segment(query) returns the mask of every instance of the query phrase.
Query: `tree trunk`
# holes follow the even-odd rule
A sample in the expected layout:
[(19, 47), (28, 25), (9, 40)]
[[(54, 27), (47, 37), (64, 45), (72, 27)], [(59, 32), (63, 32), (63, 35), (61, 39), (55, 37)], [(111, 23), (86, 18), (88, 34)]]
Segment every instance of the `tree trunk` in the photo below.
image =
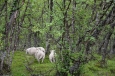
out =
[[(52, 26), (50, 26), (49, 29), (49, 31), (46, 35), (46, 53), (49, 53), (50, 46), (50, 42), (51, 36), (50, 31), (52, 30)], [(53, 0), (48, 0), (48, 8), (50, 11), (49, 10), (50, 14), (50, 21), (48, 22), (52, 23), (53, 15), (52, 17), (53, 9)]]

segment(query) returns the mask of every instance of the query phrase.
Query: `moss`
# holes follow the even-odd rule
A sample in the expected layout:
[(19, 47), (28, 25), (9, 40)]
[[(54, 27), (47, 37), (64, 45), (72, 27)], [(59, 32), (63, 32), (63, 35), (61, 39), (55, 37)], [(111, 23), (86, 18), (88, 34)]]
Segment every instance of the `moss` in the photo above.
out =
[(96, 55), (96, 60), (93, 60), (87, 63), (82, 66), (81, 73), (82, 73), (81, 76), (114, 76), (115, 74), (115, 64), (114, 66), (115, 62), (114, 58), (110, 60), (107, 60), (107, 66), (103, 68), (98, 66), (100, 66), (99, 60), (100, 62), (100, 56)]
[[(24, 51), (15, 51), (12, 64), (11, 69), (12, 76), (31, 76), (31, 74), (35, 75), (50, 76), (55, 76), (56, 71), (56, 67), (54, 63), (50, 63), (48, 56), (47, 54), (46, 57), (47, 58), (45, 58), (43, 63), (39, 63), (33, 56), (27, 55), (26, 55)], [(91, 61), (81, 66), (80, 70), (81, 72), (81, 76), (114, 76), (115, 74), (115, 58), (109, 59), (107, 61), (107, 67), (101, 68), (103, 67), (99, 67), (100, 65), (99, 60), (100, 62), (101, 56), (97, 55), (93, 55), (95, 56), (95, 60), (91, 60)], [(29, 69), (32, 71), (28, 71), (26, 67), (24, 66), (28, 66), (29, 64)]]
[(39, 63), (36, 59), (34, 62), (30, 67), (34, 70), (33, 73), (36, 74), (50, 75), (55, 75), (56, 70), (55, 69), (55, 64), (54, 63), (50, 63), (49, 58), (48, 60), (48, 56), (47, 55), (43, 63)]
[(28, 74), (24, 65), (25, 65), (25, 61), (26, 57), (25, 59), (25, 53), (20, 51), (16, 51), (14, 54), (14, 55), (11, 67), (11, 74), (14, 76), (27, 76)]
[[(46, 54), (46, 58), (45, 58), (43, 63), (39, 63), (33, 56), (27, 55), (26, 55), (24, 51), (15, 51), (12, 64), (11, 68), (11, 72), (13, 76), (30, 76), (31, 74), (35, 75), (44, 74), (46, 76), (51, 75), (49, 76), (54, 76), (56, 72), (55, 68), (55, 64), (54, 63), (50, 63), (48, 56)], [(31, 71), (27, 70), (28, 69), (24, 66), (28, 66), (29, 68), (30, 70), (31, 68)]]

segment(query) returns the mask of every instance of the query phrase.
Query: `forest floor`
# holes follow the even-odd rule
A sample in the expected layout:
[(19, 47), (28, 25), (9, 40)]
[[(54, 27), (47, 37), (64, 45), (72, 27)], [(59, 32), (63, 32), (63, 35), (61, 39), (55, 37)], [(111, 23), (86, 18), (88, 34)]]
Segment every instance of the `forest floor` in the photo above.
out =
[[(43, 63), (40, 63), (32, 56), (25, 54), (25, 51), (15, 51), (13, 59), (11, 68), (11, 72), (12, 76), (40, 76), (38, 75), (43, 76), (55, 76), (56, 71), (56, 67), (55, 64), (50, 62), (48, 57), (46, 54), (46, 58), (45, 58)], [(115, 76), (115, 57), (109, 58), (107, 60), (107, 64), (103, 67), (102, 68), (100, 64), (103, 64), (99, 61), (101, 60), (101, 56), (97, 55), (95, 55), (96, 60), (89, 61), (87, 64), (82, 65), (80, 69), (81, 69), (81, 76)]]
[(37, 74), (37, 76), (41, 75), (45, 75), (45, 76), (49, 75), (50, 76), (54, 76), (55, 72), (55, 66), (53, 62), (52, 64), (49, 60), (48, 56), (45, 57), (47, 58), (45, 58), (43, 63), (39, 63), (34, 57), (35, 56), (32, 56), (25, 54), (25, 51), (15, 51), (12, 64), (11, 69), (11, 74), (14, 76), (36, 76)]
[(106, 58), (106, 62), (104, 65), (101, 60), (102, 57), (96, 54), (94, 55), (95, 59), (96, 60), (92, 60), (90, 61), (86, 64), (81, 67), (82, 69), (81, 73), (82, 71), (82, 76), (115, 76), (115, 56), (108, 56), (110, 57)]

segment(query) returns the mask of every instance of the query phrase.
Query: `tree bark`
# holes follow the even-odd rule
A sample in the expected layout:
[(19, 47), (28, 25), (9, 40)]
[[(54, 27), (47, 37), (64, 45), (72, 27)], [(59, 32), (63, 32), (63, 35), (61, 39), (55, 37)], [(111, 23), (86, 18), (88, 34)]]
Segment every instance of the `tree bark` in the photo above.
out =
[[(52, 30), (52, 26), (50, 26), (49, 29), (49, 31), (46, 35), (46, 53), (49, 53), (50, 46), (50, 42), (51, 36), (50, 31)], [(50, 21), (48, 22), (52, 23), (53, 15), (52, 17), (53, 9), (53, 0), (48, 0), (48, 8), (50, 11), (49, 10), (50, 14)]]

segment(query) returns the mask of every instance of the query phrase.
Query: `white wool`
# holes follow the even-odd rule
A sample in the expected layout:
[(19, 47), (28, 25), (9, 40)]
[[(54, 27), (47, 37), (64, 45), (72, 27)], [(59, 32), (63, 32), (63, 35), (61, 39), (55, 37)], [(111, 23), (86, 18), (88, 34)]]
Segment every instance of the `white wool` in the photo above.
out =
[(38, 51), (37, 50), (35, 47), (32, 47), (27, 49), (26, 50), (26, 54), (32, 55), (36, 55), (34, 54)]
[(45, 54), (45, 49), (42, 47), (36, 47), (37, 49), (43, 51)]
[(55, 54), (56, 56), (55, 50), (51, 50), (51, 52), (49, 56), (49, 59), (51, 63), (54, 62), (55, 62)]
[(38, 61), (39, 62), (42, 58), (42, 63), (45, 57), (45, 53), (43, 51), (39, 50), (37, 50), (36, 54), (35, 52), (35, 57)]

